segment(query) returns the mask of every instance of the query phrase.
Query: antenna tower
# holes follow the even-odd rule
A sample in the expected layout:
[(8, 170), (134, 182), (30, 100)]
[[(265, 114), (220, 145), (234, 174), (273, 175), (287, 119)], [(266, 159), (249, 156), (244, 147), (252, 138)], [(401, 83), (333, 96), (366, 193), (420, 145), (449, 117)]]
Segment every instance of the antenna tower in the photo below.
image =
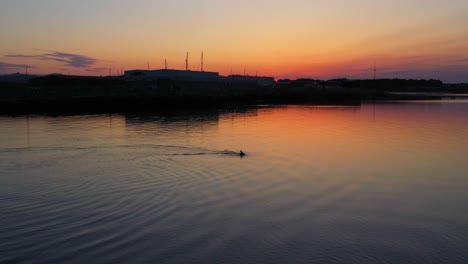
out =
[(376, 62), (374, 59), (374, 68), (373, 70), (374, 76), (373, 75), (375, 81), (376, 78), (376, 70), (377, 72), (376, 66)]
[(186, 54), (186, 58), (185, 62), (186, 66), (186, 71), (190, 70), (189, 69), (188, 64), (189, 56), (188, 58), (189, 54), (188, 51)]
[(203, 73), (204, 69), (204, 54), (202, 51), (201, 56), (201, 70)]

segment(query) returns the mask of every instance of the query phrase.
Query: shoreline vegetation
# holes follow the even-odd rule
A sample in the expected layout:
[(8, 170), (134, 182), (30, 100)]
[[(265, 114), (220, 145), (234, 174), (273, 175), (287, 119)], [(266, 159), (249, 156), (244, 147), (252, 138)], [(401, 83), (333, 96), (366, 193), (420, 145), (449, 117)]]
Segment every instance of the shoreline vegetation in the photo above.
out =
[(338, 79), (329, 80), (301, 79), (293, 80), (285, 79), (276, 81), (273, 86), (261, 86), (252, 85), (243, 89), (230, 88), (229, 83), (207, 83), (195, 81), (191, 83), (178, 80), (166, 80), (132, 82), (126, 81), (123, 76), (107, 77), (52, 75), (37, 77), (15, 74), (8, 77), (0, 76), (0, 113), (32, 113), (80, 111), (91, 112), (110, 112), (147, 111), (167, 109), (207, 108), (239, 105), (270, 104), (357, 104), (366, 101), (407, 100), (436, 100), (449, 97), (468, 96), (468, 84), (445, 84), (438, 80), (415, 80), (393, 79), (360, 80)]

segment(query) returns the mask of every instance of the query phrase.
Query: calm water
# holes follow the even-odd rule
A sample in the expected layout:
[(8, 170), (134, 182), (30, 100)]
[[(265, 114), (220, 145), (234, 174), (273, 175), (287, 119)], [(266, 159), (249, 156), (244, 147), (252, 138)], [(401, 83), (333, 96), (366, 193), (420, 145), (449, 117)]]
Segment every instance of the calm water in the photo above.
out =
[[(363, 263), (468, 263), (468, 100), (394, 103), (375, 105), (323, 107), (304, 106), (262, 107), (234, 111), (228, 110), (193, 113), (152, 114), (0, 117), (0, 263)], [(241, 149), (249, 154), (242, 159), (233, 152)]]

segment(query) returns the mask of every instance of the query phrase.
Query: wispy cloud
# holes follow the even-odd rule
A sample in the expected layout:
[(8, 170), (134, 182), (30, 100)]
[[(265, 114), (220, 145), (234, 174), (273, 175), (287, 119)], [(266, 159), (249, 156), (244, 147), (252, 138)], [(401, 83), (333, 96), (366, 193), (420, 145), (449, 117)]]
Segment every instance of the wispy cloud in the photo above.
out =
[(88, 67), (96, 63), (97, 59), (92, 58), (81, 55), (67, 53), (57, 52), (52, 52), (54, 53), (50, 53), (39, 55), (38, 58), (44, 60), (49, 60), (53, 61), (62, 62), (67, 66), (82, 68)]
[(36, 56), (32, 55), (28, 55), (16, 54), (7, 54), (9, 55), (5, 55), (5, 57), (14, 58), (33, 58)]
[(47, 53), (37, 55), (19, 54), (11, 54), (5, 55), (5, 57), (12, 58), (31, 58), (48, 61), (53, 61), (60, 62), (64, 64), (64, 66), (79, 68), (87, 68), (95, 64), (98, 60), (94, 58), (88, 57), (83, 55), (68, 53), (53, 51), (46, 51)]
[(10, 63), (0, 62), (0, 70), (1, 70), (9, 68), (33, 68), (33, 66), (25, 64), (16, 64)]

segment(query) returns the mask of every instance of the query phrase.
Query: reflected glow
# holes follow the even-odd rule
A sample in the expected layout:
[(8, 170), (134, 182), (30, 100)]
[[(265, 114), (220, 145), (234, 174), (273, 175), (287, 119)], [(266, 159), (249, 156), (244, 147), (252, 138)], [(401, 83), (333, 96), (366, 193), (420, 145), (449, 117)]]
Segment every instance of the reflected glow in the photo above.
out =
[[(115, 263), (115, 259), (149, 263), (277, 263), (360, 263), (376, 259), (391, 263), (409, 262), (425, 264), (442, 259), (448, 263), (467, 263), (468, 182), (466, 158), (468, 154), (468, 101), (455, 100), (354, 106), (281, 106), (167, 113), (111, 115), (0, 117), (0, 239), (1, 246), (0, 262), (69, 263)], [(248, 154), (242, 159), (237, 153), (241, 148)]]

